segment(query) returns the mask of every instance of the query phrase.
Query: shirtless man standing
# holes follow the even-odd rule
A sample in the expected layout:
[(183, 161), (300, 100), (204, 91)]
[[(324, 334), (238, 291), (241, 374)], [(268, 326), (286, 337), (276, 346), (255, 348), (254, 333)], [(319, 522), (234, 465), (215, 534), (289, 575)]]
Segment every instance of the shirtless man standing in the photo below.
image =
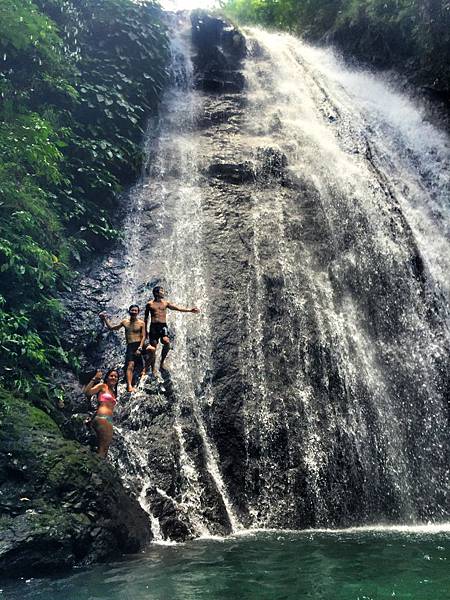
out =
[(138, 318), (138, 315), (140, 310), (138, 305), (131, 305), (129, 309), (129, 318), (126, 318), (116, 325), (112, 325), (108, 319), (106, 313), (100, 313), (99, 317), (109, 330), (118, 330), (123, 327), (125, 330), (125, 335), (127, 344), (125, 360), (127, 391), (134, 393), (135, 389), (132, 384), (135, 362), (140, 359), (146, 336), (146, 328), (143, 320)]
[(153, 376), (157, 377), (157, 372), (155, 364), (156, 354), (156, 350), (159, 340), (163, 345), (161, 356), (160, 370), (164, 370), (164, 362), (170, 349), (170, 342), (166, 319), (167, 309), (183, 312), (188, 312), (197, 314), (201, 311), (196, 307), (188, 308), (179, 307), (171, 302), (164, 299), (165, 291), (160, 285), (152, 289), (154, 298), (147, 303), (145, 310), (145, 331), (147, 331), (149, 317), (151, 314), (151, 322), (149, 330), (149, 346), (145, 349), (149, 354), (149, 361)]

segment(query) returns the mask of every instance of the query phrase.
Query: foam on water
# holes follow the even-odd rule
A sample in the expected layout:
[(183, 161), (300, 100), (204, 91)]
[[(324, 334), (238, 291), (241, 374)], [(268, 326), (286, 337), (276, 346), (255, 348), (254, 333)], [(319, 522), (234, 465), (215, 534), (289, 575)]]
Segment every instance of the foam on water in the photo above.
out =
[(317, 534), (331, 534), (333, 535), (369, 533), (384, 533), (427, 534), (432, 535), (442, 533), (450, 533), (450, 522), (445, 523), (408, 525), (388, 525), (380, 524), (343, 528), (311, 528), (302, 530), (280, 529), (263, 528), (247, 529), (242, 530), (229, 537), (238, 537), (253, 536), (262, 533), (291, 534), (299, 536)]

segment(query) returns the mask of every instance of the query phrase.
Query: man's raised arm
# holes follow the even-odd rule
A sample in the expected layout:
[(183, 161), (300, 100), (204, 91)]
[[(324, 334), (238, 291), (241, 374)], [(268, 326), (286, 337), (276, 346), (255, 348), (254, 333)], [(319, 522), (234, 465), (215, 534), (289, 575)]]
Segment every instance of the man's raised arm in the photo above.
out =
[(112, 325), (108, 319), (106, 313), (100, 313), (99, 316), (100, 320), (106, 325), (109, 330), (119, 330), (122, 326), (123, 328), (124, 324), (122, 320), (119, 324)]
[(197, 314), (201, 311), (196, 307), (188, 308), (180, 307), (175, 304), (169, 302), (166, 307), (171, 310), (188, 313), (188, 312)]

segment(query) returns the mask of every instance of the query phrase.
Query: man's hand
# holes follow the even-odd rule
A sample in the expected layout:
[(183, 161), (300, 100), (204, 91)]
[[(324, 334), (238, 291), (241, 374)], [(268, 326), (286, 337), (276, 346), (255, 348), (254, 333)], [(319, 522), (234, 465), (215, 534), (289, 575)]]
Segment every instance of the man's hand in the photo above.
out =
[(197, 307), (192, 307), (194, 308), (191, 308), (190, 312), (197, 314), (201, 312), (200, 311)]

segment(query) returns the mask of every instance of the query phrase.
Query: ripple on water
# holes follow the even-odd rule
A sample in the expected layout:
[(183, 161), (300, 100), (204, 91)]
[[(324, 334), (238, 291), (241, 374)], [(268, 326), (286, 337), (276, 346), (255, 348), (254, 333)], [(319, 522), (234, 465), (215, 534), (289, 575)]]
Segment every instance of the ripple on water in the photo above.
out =
[(331, 600), (351, 600), (400, 598), (404, 600), (445, 600), (450, 586), (449, 564), (450, 556), (450, 528), (442, 525), (440, 529), (417, 527), (380, 527), (334, 531), (306, 531), (248, 532), (225, 539), (199, 540), (174, 546), (154, 545), (145, 553), (133, 559), (76, 571), (66, 576), (3, 583), (0, 596), (12, 600), (182, 600), (288, 600), (292, 599)]

